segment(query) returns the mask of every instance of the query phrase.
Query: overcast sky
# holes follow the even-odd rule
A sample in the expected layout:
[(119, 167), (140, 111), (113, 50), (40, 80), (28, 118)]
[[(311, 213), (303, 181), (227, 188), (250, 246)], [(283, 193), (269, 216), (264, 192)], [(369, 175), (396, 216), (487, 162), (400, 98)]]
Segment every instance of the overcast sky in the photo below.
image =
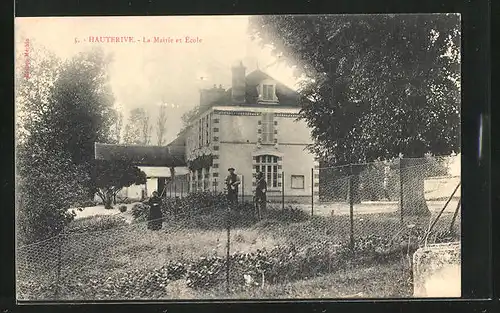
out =
[[(261, 69), (276, 61), (268, 49), (263, 49), (250, 39), (247, 32), (248, 16), (200, 16), (194, 17), (179, 16), (175, 17), (89, 17), (43, 18), (16, 18), (16, 49), (23, 49), (22, 40), (28, 38), (52, 51), (64, 60), (93, 45), (99, 45), (115, 56), (110, 68), (110, 77), (116, 103), (126, 114), (135, 107), (144, 107), (155, 119), (158, 106), (163, 99), (170, 107), (168, 118), (167, 141), (174, 139), (181, 126), (180, 116), (199, 103), (199, 89), (221, 84), (226, 88), (230, 88), (231, 78), (230, 66), (241, 58), (248, 72), (256, 69), (258, 64)], [(280, 65), (273, 65), (264, 70), (283, 83), (293, 88), (296, 82), (290, 68)], [(201, 39), (201, 43), (141, 43), (143, 37), (150, 38), (155, 36), (160, 37), (183, 38), (187, 36)], [(88, 43), (89, 36), (135, 37), (136, 43)], [(156, 143), (156, 137), (153, 133), (152, 143)], [(80, 42), (75, 44), (75, 37)]]

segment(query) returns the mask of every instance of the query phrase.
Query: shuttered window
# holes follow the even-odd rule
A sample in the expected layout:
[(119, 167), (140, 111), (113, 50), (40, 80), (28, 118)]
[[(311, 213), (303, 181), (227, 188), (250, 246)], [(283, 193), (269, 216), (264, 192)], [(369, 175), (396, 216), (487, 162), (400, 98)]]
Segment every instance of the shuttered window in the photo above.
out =
[(263, 92), (262, 96), (263, 100), (267, 100), (270, 101), (274, 100), (274, 85), (263, 85)]
[(274, 114), (272, 113), (263, 113), (262, 118), (262, 143), (267, 144), (274, 144)]

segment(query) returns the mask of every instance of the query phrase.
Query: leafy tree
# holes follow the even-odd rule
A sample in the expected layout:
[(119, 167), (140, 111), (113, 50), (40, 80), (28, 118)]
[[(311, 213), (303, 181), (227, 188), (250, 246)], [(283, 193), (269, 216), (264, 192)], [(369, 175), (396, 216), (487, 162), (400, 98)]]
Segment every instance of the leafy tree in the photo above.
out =
[(157, 136), (157, 143), (160, 147), (161, 146), (165, 144), (166, 127), (167, 119), (167, 107), (164, 103), (162, 104), (161, 104), (159, 108), (159, 112), (157, 120), (157, 132), (156, 130)]
[[(61, 60), (42, 46), (31, 40), (28, 55), (16, 56), (18, 60), (16, 71), (17, 75), (15, 92), (16, 106), (16, 209), (16, 225), (19, 244), (26, 244), (55, 235), (75, 216), (67, 210), (87, 198), (87, 193), (83, 186), (89, 183), (89, 177), (82, 167), (74, 164), (69, 153), (58, 147), (62, 145), (54, 145), (57, 141), (54, 120), (54, 116), (61, 114), (54, 104), (53, 96), (57, 82), (60, 78)], [(21, 66), (25, 64), (28, 57), (30, 76), (24, 75), (25, 68)]]
[(182, 121), (182, 127), (181, 132), (185, 129), (186, 129), (189, 124), (199, 115), (200, 111), (200, 106), (198, 105), (196, 106), (182, 115), (181, 119)]
[[(52, 125), (50, 138), (53, 140), (49, 143), (50, 149), (68, 152), (73, 163), (84, 168), (88, 176), (91, 176), (94, 157), (94, 142), (113, 142), (113, 129), (115, 122), (116, 112), (114, 108), (114, 99), (109, 82), (107, 68), (112, 59), (100, 49), (95, 49), (82, 52), (63, 64), (58, 79), (55, 83), (51, 102), (55, 113), (51, 114), (48, 123)], [(86, 186), (89, 197), (93, 198), (96, 190), (93, 182), (89, 181)]]
[(123, 122), (123, 114), (117, 110), (113, 113), (113, 126), (111, 132), (111, 139), (110, 141), (115, 143), (116, 144), (122, 143), (121, 142), (121, 138)]
[(138, 185), (146, 183), (146, 174), (136, 166), (125, 161), (117, 160), (113, 161), (96, 161), (95, 163), (93, 177), (96, 184), (98, 196), (102, 199), (103, 203), (107, 209), (111, 209), (114, 200), (117, 194), (122, 188), (131, 186), (132, 184)]
[(16, 192), (18, 200), (17, 219), (16, 224), (18, 231), (19, 244), (25, 244), (48, 238), (57, 234), (74, 218), (74, 214), (68, 210), (77, 206), (87, 198), (88, 194), (84, 187), (88, 182), (90, 178), (83, 167), (74, 165), (67, 153), (55, 153), (46, 149), (35, 140), (29, 139), (26, 145), (18, 146), (16, 160), (17, 177), (16, 182)]
[(106, 66), (110, 60), (101, 50), (86, 51), (64, 62), (43, 48), (32, 43), (30, 54), (30, 77), (19, 76), (16, 88), (16, 119), (18, 140), (16, 144), (16, 167), (18, 178), (17, 190), (19, 202), (18, 216), (20, 236), (26, 242), (42, 239), (57, 233), (73, 218), (72, 214), (68, 212), (69, 208), (79, 206), (94, 195), (94, 185), (91, 178), (94, 154), (94, 141), (109, 142), (111, 129), (113, 122), (113, 97), (107, 82)]
[(129, 144), (142, 145), (149, 145), (150, 143), (152, 127), (150, 124), (150, 120), (149, 116), (146, 111), (142, 108), (134, 108), (130, 113), (129, 120), (125, 128), (125, 132), (124, 139), (125, 143)]
[(31, 133), (41, 130), (39, 124), (43, 118), (50, 114), (51, 105), (50, 98), (54, 88), (54, 84), (59, 74), (59, 68), (61, 64), (61, 60), (54, 54), (44, 47), (37, 44), (34, 40), (29, 40), (29, 51), (26, 53), (20, 49), (16, 51), (16, 81), (15, 98), (16, 114), (15, 118), (16, 124), (16, 137), (17, 143), (25, 142)]
[(405, 215), (429, 214), (424, 197), (424, 172), (415, 169), (426, 161), (422, 158), (427, 153), (441, 155), (460, 150), (460, 94), (459, 89), (460, 67), (460, 22), (457, 14), (429, 15), (413, 15), (299, 16), (255, 16), (250, 19), (250, 30), (254, 37), (258, 37), (263, 44), (270, 44), (283, 61), (296, 67), (297, 76), (303, 76), (300, 91), (304, 97), (301, 115), (311, 129), (315, 143), (310, 149), (326, 163), (338, 165), (353, 163), (371, 162), (377, 159), (391, 160), (402, 155), (413, 159), (402, 159), (402, 175), (405, 197), (402, 209)]

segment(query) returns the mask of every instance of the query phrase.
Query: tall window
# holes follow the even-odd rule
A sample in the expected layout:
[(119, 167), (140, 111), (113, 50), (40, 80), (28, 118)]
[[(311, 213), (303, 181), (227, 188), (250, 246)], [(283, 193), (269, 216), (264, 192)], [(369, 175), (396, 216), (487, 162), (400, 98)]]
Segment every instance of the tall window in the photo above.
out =
[(209, 129), (210, 124), (209, 123), (211, 115), (207, 115), (205, 119), (205, 143), (207, 146), (210, 142), (210, 127)]
[(263, 85), (263, 91), (262, 96), (263, 100), (267, 100), (271, 101), (274, 100), (274, 85)]
[(203, 142), (202, 135), (203, 135), (202, 128), (202, 124), (201, 120), (198, 120), (198, 145), (197, 145), (199, 149), (201, 147)]
[(256, 171), (264, 173), (265, 178), (268, 186), (268, 188), (278, 188), (278, 157), (270, 155), (262, 155), (256, 157)]
[(263, 113), (262, 118), (262, 143), (267, 144), (273, 144), (274, 142), (274, 118), (273, 113)]

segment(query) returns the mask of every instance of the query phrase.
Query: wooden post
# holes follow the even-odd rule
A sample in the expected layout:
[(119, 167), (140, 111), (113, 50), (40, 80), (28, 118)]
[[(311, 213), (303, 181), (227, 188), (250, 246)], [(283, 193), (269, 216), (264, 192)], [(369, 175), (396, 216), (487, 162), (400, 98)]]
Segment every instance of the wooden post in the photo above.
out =
[(183, 196), (183, 183), (185, 182), (181, 181), (180, 190), (180, 198), (184, 197)]
[(349, 177), (348, 184), (349, 202), (350, 212), (349, 210), (350, 220), (350, 243), (351, 251), (354, 252), (354, 226), (353, 209), (353, 205), (354, 201), (353, 196), (353, 175), (352, 164), (350, 164), (349, 167)]
[(450, 229), (449, 230), (451, 234), (453, 231), (453, 227), (458, 214), (459, 209), (461, 205), (461, 199), (460, 197), (456, 208), (450, 225)]
[(230, 208), (232, 204), (228, 202), (227, 211), (227, 243), (226, 264), (226, 290), (229, 295), (230, 287), (230, 238), (230, 234), (231, 222), (230, 224), (231, 219), (230, 214), (231, 216), (231, 210)]
[(241, 184), (241, 202), (244, 203), (244, 185), (245, 187), (244, 182), (244, 175), (242, 175)]
[(314, 168), (311, 168), (311, 216), (315, 215), (314, 214)]
[(285, 174), (286, 173), (282, 172), (282, 183), (281, 181), (282, 189), (282, 193), (281, 191), (282, 197), (282, 208), (284, 211), (285, 205)]

